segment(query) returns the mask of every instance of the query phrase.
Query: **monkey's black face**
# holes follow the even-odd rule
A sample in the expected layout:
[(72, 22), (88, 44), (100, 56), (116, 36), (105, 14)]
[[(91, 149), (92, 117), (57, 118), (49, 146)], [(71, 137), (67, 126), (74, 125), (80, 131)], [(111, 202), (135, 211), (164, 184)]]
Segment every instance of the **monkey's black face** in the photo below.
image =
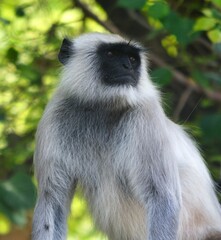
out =
[(135, 86), (137, 85), (140, 73), (140, 63), (141, 65), (140, 52), (141, 51), (138, 47), (125, 43), (113, 43), (109, 44), (101, 44), (98, 48), (98, 56), (100, 69), (99, 69), (103, 83), (110, 85), (128, 85)]

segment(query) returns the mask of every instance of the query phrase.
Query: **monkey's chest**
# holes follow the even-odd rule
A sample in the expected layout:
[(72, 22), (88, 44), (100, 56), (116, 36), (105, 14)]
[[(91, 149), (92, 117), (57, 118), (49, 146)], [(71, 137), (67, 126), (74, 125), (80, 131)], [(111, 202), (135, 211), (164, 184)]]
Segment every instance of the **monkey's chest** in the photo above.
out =
[(128, 190), (126, 185), (122, 184), (118, 179), (117, 181), (114, 177), (113, 172), (109, 171), (105, 171), (97, 178), (100, 178), (96, 184), (94, 185), (95, 189), (93, 189), (93, 186), (85, 186), (83, 190), (85, 194), (88, 204), (91, 210), (92, 215), (97, 226), (100, 230), (107, 234), (110, 240), (126, 240), (130, 239), (137, 240), (141, 240), (145, 239), (146, 235), (146, 226), (145, 211), (143, 207), (136, 201)]
[[(146, 220), (144, 207), (140, 205), (133, 194), (130, 184), (130, 180), (126, 168), (125, 163), (128, 162), (127, 156), (128, 150), (127, 152), (121, 144), (123, 143), (112, 144), (113, 137), (115, 136), (107, 136), (106, 141), (97, 141), (95, 138), (93, 142), (88, 141), (85, 145), (85, 151), (84, 151), (86, 158), (82, 156), (81, 159), (84, 159), (85, 164), (82, 176), (82, 187), (94, 220), (98, 228), (105, 233), (106, 233), (110, 240), (126, 240), (130, 239), (137, 240), (141, 240), (146, 239)], [(117, 139), (113, 139), (115, 143)]]
[(132, 145), (133, 149), (128, 147), (134, 139), (127, 130), (127, 121), (122, 124), (120, 120), (128, 118), (122, 113), (117, 113), (117, 115), (110, 115), (109, 113), (88, 111), (89, 112), (77, 112), (74, 117), (75, 121), (64, 126), (68, 126), (68, 139), (69, 137), (68, 145), (73, 155), (73, 163), (78, 170), (78, 178), (86, 197), (96, 224), (99, 228), (108, 235), (110, 240), (126, 240), (130, 239), (137, 240), (142, 240), (146, 238), (146, 221), (144, 208), (135, 199), (129, 186), (126, 169), (134, 169), (133, 162), (131, 155), (135, 160), (136, 148), (135, 144)]

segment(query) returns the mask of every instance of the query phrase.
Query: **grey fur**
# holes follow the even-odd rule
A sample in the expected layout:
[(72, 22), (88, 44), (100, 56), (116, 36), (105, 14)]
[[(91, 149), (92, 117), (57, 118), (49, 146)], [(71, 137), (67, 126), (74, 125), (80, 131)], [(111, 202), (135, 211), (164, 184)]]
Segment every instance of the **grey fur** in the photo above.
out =
[(72, 61), (65, 65), (62, 80), (53, 98), (47, 107), (39, 125), (36, 138), (36, 148), (34, 160), (35, 170), (39, 188), (38, 200), (35, 210), (33, 224), (33, 240), (64, 240), (66, 236), (66, 220), (73, 195), (77, 183), (81, 185), (97, 227), (108, 235), (109, 240), (202, 240), (212, 235), (221, 236), (221, 218), (219, 205), (215, 195), (210, 177), (199, 153), (194, 144), (181, 128), (173, 123), (165, 116), (160, 103), (158, 92), (150, 81), (147, 73), (145, 55), (141, 53), (141, 66), (139, 84), (135, 87), (126, 87), (122, 86), (112, 87), (101, 86), (96, 59), (96, 48), (102, 43), (127, 41), (118, 36), (101, 34), (87, 34), (74, 40), (75, 54)]

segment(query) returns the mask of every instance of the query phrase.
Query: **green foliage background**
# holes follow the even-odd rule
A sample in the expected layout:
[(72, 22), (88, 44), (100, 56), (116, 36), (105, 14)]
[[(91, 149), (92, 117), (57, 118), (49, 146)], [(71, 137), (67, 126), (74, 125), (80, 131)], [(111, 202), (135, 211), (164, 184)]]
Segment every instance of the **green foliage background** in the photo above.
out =
[[(34, 207), (36, 196), (36, 185), (33, 175), (32, 159), (34, 148), (34, 136), (37, 124), (49, 99), (59, 79), (60, 67), (57, 58), (58, 49), (64, 36), (76, 36), (82, 33), (92, 31), (105, 32), (109, 30), (105, 24), (111, 21), (108, 11), (98, 4), (103, 1), (87, 0), (79, 2), (87, 5), (89, 9), (100, 21), (86, 13), (78, 1), (70, 0), (63, 1), (55, 0), (40, 1), (28, 0), (1, 0), (0, 5), (0, 142), (0, 234), (6, 234), (14, 224), (24, 228), (27, 222), (27, 215)], [(221, 0), (192, 1), (185, 5), (184, 1), (142, 0), (120, 0), (111, 1), (114, 7), (139, 12), (149, 29), (148, 33), (142, 39), (143, 43), (158, 41), (159, 45), (163, 51), (157, 53), (159, 58), (165, 58), (174, 68), (153, 64), (151, 74), (153, 79), (161, 88), (164, 93), (163, 97), (167, 113), (177, 121), (188, 127), (190, 132), (198, 141), (215, 180), (219, 181), (220, 176), (221, 150), (221, 67)], [(105, 239), (102, 235), (94, 230), (89, 214), (86, 210), (85, 203), (78, 194), (72, 206), (72, 213), (69, 220), (69, 232), (68, 239)], [(187, 80), (185, 88), (190, 89), (192, 95), (184, 101), (178, 93), (183, 94), (182, 87), (176, 84), (175, 68), (185, 74)], [(197, 49), (197, 42), (203, 42), (207, 50)], [(181, 111), (177, 113), (176, 102), (183, 104)], [(133, 32), (134, 28), (127, 32)], [(151, 45), (146, 47), (151, 49)]]

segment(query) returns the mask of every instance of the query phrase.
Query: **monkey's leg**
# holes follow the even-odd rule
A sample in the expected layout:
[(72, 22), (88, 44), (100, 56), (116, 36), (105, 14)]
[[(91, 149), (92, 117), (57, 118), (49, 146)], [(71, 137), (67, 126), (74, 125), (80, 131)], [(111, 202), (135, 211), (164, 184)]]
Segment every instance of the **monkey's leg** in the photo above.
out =
[(32, 240), (66, 240), (66, 226), (67, 216), (69, 212), (70, 205), (73, 195), (74, 190), (76, 186), (76, 181), (73, 185), (68, 188), (64, 188), (52, 186), (50, 183), (44, 185), (47, 186), (40, 191), (36, 206), (34, 213), (33, 221)]
[(149, 209), (149, 224), (150, 228), (149, 235), (149, 239), (154, 240), (176, 240), (177, 233), (178, 229), (179, 209), (179, 205), (178, 201), (174, 198), (174, 199), (168, 196), (164, 196), (162, 193), (161, 196), (155, 196), (151, 201), (151, 206)]
[(140, 200), (144, 205), (146, 209), (147, 223), (148, 235), (147, 240), (176, 240), (178, 231), (179, 221), (179, 216), (181, 205), (181, 198), (178, 174), (177, 175), (178, 170), (174, 165), (173, 167), (173, 162), (170, 162), (170, 166), (165, 165), (170, 161), (163, 161), (159, 158), (155, 161), (148, 161), (149, 165), (145, 166), (144, 164), (142, 165), (143, 169), (141, 169), (137, 178), (135, 187), (133, 187), (136, 191), (137, 195)]

